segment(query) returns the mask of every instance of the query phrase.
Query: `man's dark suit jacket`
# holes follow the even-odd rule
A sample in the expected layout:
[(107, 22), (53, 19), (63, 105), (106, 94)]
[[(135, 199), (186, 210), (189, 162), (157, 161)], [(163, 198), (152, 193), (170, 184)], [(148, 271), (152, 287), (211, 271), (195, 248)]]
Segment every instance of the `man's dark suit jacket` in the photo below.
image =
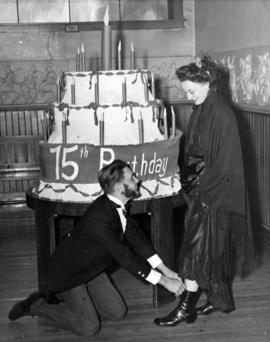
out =
[(118, 206), (105, 195), (102, 195), (91, 204), (86, 212), (77, 222), (71, 232), (66, 235), (64, 239), (60, 242), (50, 259), (48, 267), (48, 291), (59, 292), (68, 290), (76, 286), (87, 282), (102, 272), (115, 260), (137, 278), (144, 279), (151, 272), (151, 267), (146, 260), (157, 252), (154, 249), (139, 227), (136, 221), (130, 216), (127, 217), (127, 227), (124, 235), (119, 215), (116, 208)]

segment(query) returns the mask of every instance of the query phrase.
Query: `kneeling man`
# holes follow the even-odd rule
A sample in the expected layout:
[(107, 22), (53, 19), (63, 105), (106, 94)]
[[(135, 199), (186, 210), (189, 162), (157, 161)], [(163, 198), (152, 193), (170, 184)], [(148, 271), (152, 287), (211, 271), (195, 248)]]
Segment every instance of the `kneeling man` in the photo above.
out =
[[(23, 316), (38, 316), (44, 318), (50, 323), (57, 327), (67, 329), (84, 336), (92, 336), (100, 330), (101, 319), (118, 320), (123, 319), (127, 310), (125, 303), (105, 271), (114, 260), (136, 277), (154, 284), (160, 284), (173, 293), (179, 296), (184, 289), (182, 281), (177, 274), (168, 268), (162, 261), (133, 218), (126, 213), (125, 205), (129, 201), (140, 196), (140, 182), (134, 174), (127, 163), (120, 160), (115, 161), (101, 169), (98, 175), (99, 182), (104, 193), (91, 204), (85, 213), (76, 223), (74, 227), (59, 244), (50, 258), (48, 269), (48, 292), (44, 293), (38, 291), (31, 294), (28, 298), (15, 304), (9, 313), (9, 319), (13, 321)], [(53, 301), (51, 293), (55, 299)]]

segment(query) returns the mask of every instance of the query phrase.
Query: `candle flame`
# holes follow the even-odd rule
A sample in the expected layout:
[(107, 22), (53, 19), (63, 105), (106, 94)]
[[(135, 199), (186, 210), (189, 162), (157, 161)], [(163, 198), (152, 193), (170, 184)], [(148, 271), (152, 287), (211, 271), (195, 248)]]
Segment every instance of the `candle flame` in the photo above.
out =
[(106, 9), (103, 21), (104, 21), (104, 25), (108, 26), (109, 24), (109, 7), (107, 4)]
[(134, 49), (133, 42), (131, 40), (130, 47), (130, 48), (133, 53)]
[(120, 39), (118, 46), (118, 51), (121, 51), (121, 41)]
[(84, 49), (84, 44), (82, 42), (81, 48), (81, 52), (84, 53), (85, 52)]

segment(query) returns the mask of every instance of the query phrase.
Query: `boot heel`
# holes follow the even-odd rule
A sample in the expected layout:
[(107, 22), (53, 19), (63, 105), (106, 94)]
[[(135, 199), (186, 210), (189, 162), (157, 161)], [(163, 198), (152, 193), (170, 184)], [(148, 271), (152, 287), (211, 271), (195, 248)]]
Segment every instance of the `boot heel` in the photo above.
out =
[(187, 324), (191, 324), (194, 323), (197, 318), (197, 313), (196, 312), (187, 317), (185, 321)]

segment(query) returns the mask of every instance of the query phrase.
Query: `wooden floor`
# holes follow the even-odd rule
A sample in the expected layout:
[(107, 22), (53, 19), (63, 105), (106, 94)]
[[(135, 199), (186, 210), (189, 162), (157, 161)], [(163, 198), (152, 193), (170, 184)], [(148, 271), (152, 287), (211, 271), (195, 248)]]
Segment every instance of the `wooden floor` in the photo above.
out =
[(262, 264), (245, 280), (235, 279), (234, 288), (237, 310), (227, 315), (218, 312), (206, 317), (199, 317), (195, 323), (191, 325), (184, 324), (171, 328), (161, 328), (153, 325), (153, 318), (167, 313), (175, 306), (175, 302), (159, 308), (152, 307), (152, 294), (151, 287), (143, 284), (121, 269), (114, 274), (115, 281), (126, 300), (129, 310), (126, 319), (119, 323), (113, 322), (103, 322), (101, 332), (92, 338), (84, 339), (63, 330), (59, 330), (46, 325), (38, 320), (30, 317), (25, 317), (15, 322), (9, 322), (7, 316), (9, 310), (14, 303), (26, 296), (37, 287), (36, 256), (33, 211), (24, 207), (14, 207), (2, 206), (0, 212), (0, 342), (18, 341), (31, 342), (45, 342), (106, 341), (119, 342), (123, 341), (134, 342), (162, 342), (166, 341), (189, 342), (270, 342), (270, 251), (265, 252)]

